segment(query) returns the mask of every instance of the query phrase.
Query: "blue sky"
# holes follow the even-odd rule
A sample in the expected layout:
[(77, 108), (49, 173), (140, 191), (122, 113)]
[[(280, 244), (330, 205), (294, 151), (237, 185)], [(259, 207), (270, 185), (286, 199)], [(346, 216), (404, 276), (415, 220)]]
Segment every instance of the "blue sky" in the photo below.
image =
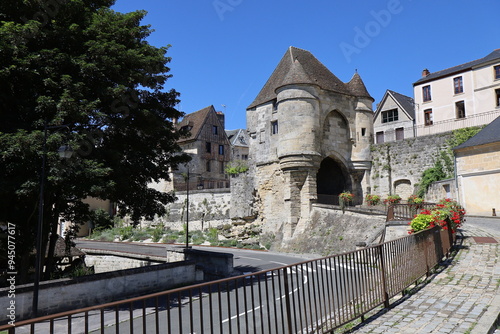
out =
[(413, 97), (413, 82), (419, 79), (424, 68), (433, 72), (481, 58), (500, 47), (500, 0), (467, 1), (463, 0), (308, 0), (117, 0), (113, 9), (120, 12), (128, 12), (141, 9), (148, 11), (144, 24), (150, 24), (155, 31), (148, 39), (149, 43), (156, 46), (172, 45), (167, 55), (173, 58), (170, 64), (172, 77), (166, 85), (167, 89), (173, 88), (181, 93), (179, 109), (188, 114), (210, 105), (226, 113), (226, 129), (246, 128), (246, 109), (254, 99), (290, 45), (308, 50), (342, 81), (348, 82), (357, 69), (374, 100), (374, 110), (387, 88)]

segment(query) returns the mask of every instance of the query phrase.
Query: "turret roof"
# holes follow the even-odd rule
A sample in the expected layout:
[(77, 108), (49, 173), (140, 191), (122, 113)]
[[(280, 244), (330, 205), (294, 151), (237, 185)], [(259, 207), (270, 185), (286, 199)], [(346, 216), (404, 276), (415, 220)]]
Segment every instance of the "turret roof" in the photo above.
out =
[(323, 89), (343, 94), (364, 97), (371, 97), (368, 93), (359, 75), (355, 74), (350, 83), (346, 84), (339, 79), (308, 51), (291, 46), (284, 55), (272, 74), (255, 99), (248, 107), (249, 109), (273, 100), (277, 97), (276, 90), (284, 85), (297, 84), (304, 84), (317, 85)]
[(373, 102), (374, 100), (370, 95), (367, 90), (366, 87), (359, 74), (356, 72), (353, 76), (352, 78), (347, 84), (350, 90), (353, 94), (354, 95), (358, 97), (366, 97), (372, 99)]

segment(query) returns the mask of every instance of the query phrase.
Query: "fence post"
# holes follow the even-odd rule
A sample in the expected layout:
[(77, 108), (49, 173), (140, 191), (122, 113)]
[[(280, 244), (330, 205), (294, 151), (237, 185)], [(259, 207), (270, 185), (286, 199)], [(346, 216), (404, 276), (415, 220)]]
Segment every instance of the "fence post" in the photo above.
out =
[(451, 220), (450, 222), (448, 218), (446, 224), (448, 233), (449, 241), (449, 247), (447, 251), (447, 258), (451, 256), (451, 250), (453, 247), (454, 243), (453, 238), (453, 234)]
[(380, 267), (382, 284), (383, 288), (384, 298), (384, 307), (388, 309), (390, 305), (389, 300), (389, 293), (388, 293), (385, 270), (385, 262), (383, 248), (385, 244), (381, 244), (377, 246), (379, 252), (380, 260)]
[(289, 333), (293, 333), (292, 328), (292, 319), (290, 297), (290, 292), (288, 280), (288, 275), (287, 273), (288, 267), (284, 267), (286, 268), (283, 268), (284, 278), (285, 301), (286, 310), (287, 316), (287, 321), (288, 331)]
[(393, 204), (389, 204), (387, 212), (387, 215), (386, 222), (389, 221), (394, 220), (394, 206)]

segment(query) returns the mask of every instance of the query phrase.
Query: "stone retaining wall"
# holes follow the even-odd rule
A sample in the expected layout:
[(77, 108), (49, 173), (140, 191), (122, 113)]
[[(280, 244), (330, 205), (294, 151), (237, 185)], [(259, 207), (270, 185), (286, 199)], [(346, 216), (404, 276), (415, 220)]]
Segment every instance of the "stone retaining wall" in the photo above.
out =
[(371, 146), (372, 159), (371, 182), (371, 193), (379, 195), (384, 198), (390, 193), (400, 195), (404, 200), (413, 194), (421, 179), (422, 174), (425, 169), (432, 167), (438, 158), (440, 150), (447, 148), (446, 141), (452, 136), (451, 132), (407, 139), (388, 143), (380, 144), (375, 144)]

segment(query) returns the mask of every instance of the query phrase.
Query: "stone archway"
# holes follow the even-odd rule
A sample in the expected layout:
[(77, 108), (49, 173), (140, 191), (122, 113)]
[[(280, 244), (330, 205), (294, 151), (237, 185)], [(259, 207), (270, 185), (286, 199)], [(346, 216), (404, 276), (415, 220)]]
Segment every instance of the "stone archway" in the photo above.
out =
[(394, 182), (394, 193), (398, 195), (402, 198), (405, 199), (409, 197), (409, 196), (413, 194), (413, 188), (411, 184), (411, 181), (407, 179), (401, 179)]
[(317, 175), (316, 181), (317, 189), (318, 203), (331, 204), (338, 204), (338, 195), (345, 190), (350, 189), (351, 182), (341, 163), (330, 157), (326, 157), (321, 163)]

